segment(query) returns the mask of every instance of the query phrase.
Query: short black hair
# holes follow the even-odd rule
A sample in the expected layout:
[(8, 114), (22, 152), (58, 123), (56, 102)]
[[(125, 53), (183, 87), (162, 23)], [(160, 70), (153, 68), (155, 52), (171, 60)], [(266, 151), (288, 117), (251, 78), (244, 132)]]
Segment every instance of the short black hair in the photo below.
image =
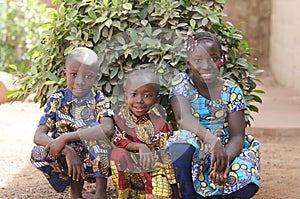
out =
[(202, 31), (204, 32), (199, 32), (194, 34), (190, 34), (188, 37), (187, 44), (187, 52), (189, 52), (193, 51), (195, 47), (200, 41), (205, 40), (210, 40), (216, 43), (218, 46), (220, 50), (220, 54), (222, 58), (223, 54), (223, 52), (221, 42), (217, 37), (217, 36), (213, 34), (210, 32), (205, 31), (207, 32)]

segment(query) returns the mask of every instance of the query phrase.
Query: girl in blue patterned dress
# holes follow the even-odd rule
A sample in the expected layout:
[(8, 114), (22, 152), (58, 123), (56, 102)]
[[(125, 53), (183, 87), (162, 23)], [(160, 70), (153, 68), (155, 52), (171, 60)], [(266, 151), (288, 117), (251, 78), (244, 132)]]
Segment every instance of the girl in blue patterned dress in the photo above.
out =
[[(67, 56), (65, 67), (65, 77), (67, 81), (67, 87), (54, 92), (47, 101), (44, 114), (41, 118), (34, 137), (34, 141), (36, 145), (32, 151), (31, 158), (31, 163), (44, 173), (52, 187), (58, 192), (63, 192), (67, 186), (71, 186), (71, 199), (82, 198), (82, 193), (84, 181), (92, 182), (96, 182), (96, 186), (95, 199), (106, 199), (106, 189), (107, 179), (110, 170), (109, 163), (109, 155), (111, 147), (108, 137), (112, 136), (114, 126), (112, 117), (113, 115), (108, 98), (99, 90), (97, 90), (94, 86), (99, 77), (98, 74), (100, 65), (98, 57), (96, 53), (90, 49), (82, 47), (77, 47)], [(51, 136), (47, 135), (49, 132)]]
[(259, 144), (252, 136), (245, 134), (245, 122), (244, 118), (245, 100), (242, 91), (238, 85), (231, 81), (219, 77), (220, 69), (223, 63), (224, 56), (221, 47), (220, 41), (212, 34), (208, 32), (201, 32), (194, 35), (189, 35), (187, 50), (188, 54), (187, 63), (188, 68), (191, 72), (191, 76), (183, 72), (178, 74), (173, 80), (170, 96), (170, 101), (179, 129), (169, 140), (169, 150), (182, 196), (186, 199), (202, 198), (211, 196), (215, 198), (229, 197), (230, 198), (250, 198), (257, 192), (260, 186)]

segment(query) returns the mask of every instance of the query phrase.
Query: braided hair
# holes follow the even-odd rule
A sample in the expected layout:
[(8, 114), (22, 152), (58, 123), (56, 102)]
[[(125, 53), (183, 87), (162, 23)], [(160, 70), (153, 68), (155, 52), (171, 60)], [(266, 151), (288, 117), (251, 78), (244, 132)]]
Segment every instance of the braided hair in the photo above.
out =
[(209, 32), (199, 32), (195, 34), (191, 34), (188, 36), (187, 45), (187, 51), (188, 53), (192, 51), (194, 51), (195, 47), (200, 43), (200, 41), (204, 40), (208, 40), (212, 41), (216, 43), (220, 50), (220, 53), (221, 59), (224, 59), (225, 57), (224, 53), (222, 49), (221, 41), (213, 34)]

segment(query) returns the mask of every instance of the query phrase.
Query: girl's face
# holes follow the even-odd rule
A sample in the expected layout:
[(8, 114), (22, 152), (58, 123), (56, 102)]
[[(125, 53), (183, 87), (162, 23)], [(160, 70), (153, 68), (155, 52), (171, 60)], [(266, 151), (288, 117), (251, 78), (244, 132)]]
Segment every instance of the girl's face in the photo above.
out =
[(66, 66), (65, 73), (65, 77), (67, 81), (67, 85), (68, 87), (76, 97), (81, 98), (88, 94), (89, 93), (96, 82), (98, 75), (97, 77), (97, 72), (95, 67), (85, 65), (77, 61), (70, 60)]
[(197, 46), (195, 46), (194, 50), (190, 52), (189, 51), (188, 58), (188, 63), (187, 61), (188, 66), (191, 70), (194, 77), (195, 78), (202, 83), (209, 84), (215, 82), (219, 74), (219, 72), (221, 65), (221, 61), (220, 50), (218, 46), (214, 41), (208, 40), (201, 40)]
[(154, 104), (159, 103), (159, 101), (160, 97), (159, 97), (157, 89), (157, 85), (153, 84), (154, 83), (143, 84), (140, 82), (134, 82), (130, 81), (127, 83), (125, 97), (128, 107), (134, 115), (138, 118), (139, 118), (145, 115), (151, 108)]

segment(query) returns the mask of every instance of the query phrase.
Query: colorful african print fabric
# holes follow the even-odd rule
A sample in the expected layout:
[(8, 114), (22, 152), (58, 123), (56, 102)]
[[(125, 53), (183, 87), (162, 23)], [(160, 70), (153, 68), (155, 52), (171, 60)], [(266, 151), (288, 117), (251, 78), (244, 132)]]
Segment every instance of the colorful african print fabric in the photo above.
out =
[[(62, 89), (52, 94), (46, 104), (44, 114), (39, 121), (39, 125), (43, 125), (47, 126), (52, 134), (51, 137), (55, 139), (61, 135), (66, 133), (75, 131), (101, 124), (99, 124), (100, 118), (105, 117), (112, 117), (113, 113), (110, 106), (110, 102), (106, 96), (100, 91), (93, 89), (84, 97), (80, 99), (76, 98), (68, 88)], [(85, 140), (68, 143), (79, 155), (84, 165), (85, 171), (85, 180), (89, 182), (95, 182), (95, 177), (108, 177), (110, 172), (109, 157), (111, 146), (109, 140), (95, 140), (87, 141)], [(67, 174), (67, 166), (65, 157), (61, 155), (56, 158), (50, 156), (43, 146), (38, 145), (33, 148), (31, 156), (31, 163), (44, 173), (52, 187), (58, 192), (63, 192), (66, 187), (70, 185), (71, 181)]]
[[(150, 198), (163, 199), (170, 198), (172, 194), (171, 185), (176, 183), (174, 171), (169, 157), (164, 152), (168, 139), (170, 135), (170, 131), (167, 123), (161, 116), (155, 107), (144, 117), (139, 120), (132, 114), (126, 106), (123, 106), (115, 119), (117, 125), (115, 129), (114, 143), (118, 148), (113, 149), (111, 155), (111, 165), (113, 182), (118, 192), (118, 198), (121, 199), (129, 198), (131, 193), (139, 198)], [(156, 161), (153, 169), (147, 170), (141, 167), (138, 162), (138, 155), (136, 151), (129, 151), (125, 148), (127, 144), (132, 142), (141, 143), (146, 144), (153, 153)]]
[[(195, 151), (192, 164), (192, 176), (194, 187), (197, 193), (203, 196), (225, 195), (235, 192), (248, 184), (253, 183), (260, 187), (260, 167), (259, 163), (260, 157), (260, 146), (257, 140), (250, 135), (245, 134), (244, 145), (241, 154), (234, 159), (230, 165), (230, 170), (228, 180), (224, 186), (220, 186), (212, 182), (209, 177), (211, 157), (208, 147), (192, 133), (188, 131), (181, 130), (169, 139), (168, 145), (176, 143), (188, 143), (195, 147)], [(176, 96), (182, 96), (189, 100), (193, 115), (199, 118), (201, 124), (216, 136), (217, 136), (223, 145), (226, 145), (230, 139), (228, 129), (228, 114), (231, 112), (235, 112), (246, 108), (242, 91), (239, 86), (229, 80), (225, 80), (220, 100), (209, 100), (199, 94), (191, 78), (185, 73), (180, 73), (173, 79), (171, 91), (169, 98)]]

